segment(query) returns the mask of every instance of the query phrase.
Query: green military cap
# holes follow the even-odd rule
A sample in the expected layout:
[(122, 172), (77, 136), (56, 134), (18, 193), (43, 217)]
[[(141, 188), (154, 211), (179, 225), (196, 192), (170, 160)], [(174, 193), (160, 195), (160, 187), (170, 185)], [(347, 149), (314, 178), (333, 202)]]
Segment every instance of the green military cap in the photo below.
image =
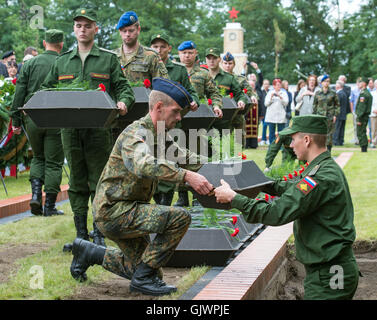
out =
[(304, 116), (297, 116), (292, 119), (292, 123), (290, 126), (279, 132), (280, 135), (291, 135), (298, 132), (317, 134), (327, 134), (328, 128), (327, 121), (327, 117), (319, 115), (306, 115)]
[(363, 76), (362, 78), (361, 76), (361, 82), (364, 82), (368, 84), (369, 82), (369, 81), (368, 77)]
[(160, 33), (152, 35), (151, 40), (150, 38), (150, 43), (151, 45), (153, 41), (157, 39), (160, 39), (164, 41), (169, 44), (169, 36), (168, 38), (167, 34), (163, 33)]
[(63, 31), (56, 29), (50, 29), (45, 32), (45, 41), (49, 43), (58, 43), (63, 42), (64, 36), (64, 35)]
[(74, 20), (79, 17), (83, 17), (91, 21), (96, 22), (97, 16), (97, 15), (94, 9), (88, 8), (89, 9), (83, 8), (79, 8), (81, 9), (76, 10), (73, 20)]
[(208, 48), (206, 51), (206, 58), (208, 55), (212, 55), (216, 57), (220, 57), (220, 50), (217, 48)]

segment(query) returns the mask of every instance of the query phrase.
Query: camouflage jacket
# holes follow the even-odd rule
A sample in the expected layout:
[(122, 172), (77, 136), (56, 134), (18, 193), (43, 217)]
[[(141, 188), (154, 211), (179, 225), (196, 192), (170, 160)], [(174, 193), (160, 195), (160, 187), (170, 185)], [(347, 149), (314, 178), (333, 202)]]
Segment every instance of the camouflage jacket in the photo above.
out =
[(199, 96), (199, 99), (207, 98), (212, 100), (213, 108), (217, 106), (221, 109), (222, 107), (222, 98), (218, 89), (215, 83), (209, 74), (208, 70), (202, 68), (197, 65), (195, 65), (189, 74), (190, 80), (195, 90)]
[(373, 98), (371, 94), (368, 89), (363, 89), (360, 93), (360, 94), (357, 101), (355, 112), (357, 117), (357, 121), (360, 122), (363, 120), (368, 120), (370, 113), (371, 113), (372, 101)]
[[(145, 203), (149, 203), (154, 193), (159, 180), (177, 183), (183, 183), (186, 169), (194, 171), (199, 170), (205, 160), (204, 158), (178, 146), (175, 142), (168, 141), (157, 144), (160, 139), (160, 135), (158, 135), (151, 118), (149, 114), (144, 117), (134, 122), (125, 129), (120, 135), (116, 141), (107, 163), (97, 184), (96, 195), (93, 202), (93, 208), (96, 215), (96, 221), (104, 221), (114, 219), (132, 209), (138, 202)], [(169, 155), (170, 150), (178, 150), (179, 155), (174, 162), (162, 157), (156, 157), (161, 153)], [(159, 145), (165, 147), (166, 152), (157, 149)]]
[(128, 62), (124, 54), (122, 46), (115, 51), (120, 61), (123, 72), (127, 79), (131, 82), (143, 81), (148, 78), (152, 83), (152, 78), (156, 77), (169, 78), (167, 70), (163, 62), (160, 58), (157, 52), (152, 49), (139, 44), (138, 48), (131, 57)]
[(322, 89), (315, 93), (313, 104), (313, 114), (317, 114), (325, 116), (330, 119), (331, 118), (336, 117), (339, 115), (340, 111), (340, 105), (338, 97), (335, 91), (328, 89), (327, 93), (324, 93), (323, 89)]

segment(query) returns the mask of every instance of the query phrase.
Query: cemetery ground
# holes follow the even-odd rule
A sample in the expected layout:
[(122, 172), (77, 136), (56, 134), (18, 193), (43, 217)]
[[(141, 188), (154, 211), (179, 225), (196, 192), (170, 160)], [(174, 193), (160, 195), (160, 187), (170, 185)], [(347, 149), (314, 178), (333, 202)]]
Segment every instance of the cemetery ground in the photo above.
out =
[[(62, 253), (63, 244), (74, 241), (75, 233), (72, 212), (68, 201), (57, 206), (65, 212), (65, 216), (43, 217), (29, 217), (13, 223), (0, 224), (0, 300), (13, 299), (107, 299), (177, 299), (203, 275), (211, 268), (207, 266), (188, 268), (163, 268), (165, 282), (178, 286), (178, 292), (170, 296), (157, 298), (129, 292), (129, 281), (113, 274), (98, 266), (90, 267), (87, 272), (88, 281), (84, 283), (77, 282), (71, 276), (69, 270), (72, 259), (71, 253)], [(355, 215), (354, 220), (357, 238), (354, 247), (356, 257), (363, 276), (360, 280), (355, 299), (377, 299), (377, 215), (375, 195), (375, 184), (377, 180), (377, 172), (374, 167), (377, 156), (377, 149), (368, 149), (368, 153), (361, 153), (359, 147), (350, 143), (352, 134), (352, 123), (347, 119), (346, 146), (333, 148), (332, 156), (337, 157), (343, 152), (353, 152), (353, 155), (344, 168), (353, 200)], [(279, 289), (276, 299), (302, 299), (304, 274), (302, 266), (294, 259), (293, 235), (289, 242), (288, 258), (289, 264), (287, 281)], [(30, 192), (29, 172), (19, 174), (19, 179), (5, 178), (10, 198)], [(267, 147), (259, 147), (255, 149), (249, 149), (244, 151), (248, 159), (254, 160), (263, 171), (264, 159)], [(43, 288), (33, 290), (33, 277), (38, 270), (43, 270)], [(88, 214), (88, 228), (92, 230), (92, 215)], [(280, 153), (275, 160), (274, 165), (278, 165), (282, 159)], [(5, 193), (0, 185), (0, 198), (5, 199)], [(116, 246), (112, 241), (105, 239), (108, 246)], [(63, 184), (67, 184), (67, 178), (63, 172)], [(176, 193), (172, 203), (178, 198)]]

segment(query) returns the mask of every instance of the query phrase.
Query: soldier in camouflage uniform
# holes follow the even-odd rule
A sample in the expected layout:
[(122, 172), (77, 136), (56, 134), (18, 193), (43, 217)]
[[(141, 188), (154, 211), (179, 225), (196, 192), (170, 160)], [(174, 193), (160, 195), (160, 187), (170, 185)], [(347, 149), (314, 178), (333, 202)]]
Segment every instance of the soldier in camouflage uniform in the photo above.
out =
[[(152, 49), (145, 46), (141, 45), (138, 39), (141, 29), (138, 17), (134, 11), (128, 11), (121, 16), (116, 27), (119, 31), (122, 41), (122, 46), (115, 50), (120, 62), (124, 74), (131, 84), (137, 82), (142, 82), (147, 78), (152, 84), (152, 79), (156, 77), (169, 78), (167, 69), (158, 54)], [(131, 123), (127, 118), (127, 115), (117, 119), (113, 133), (114, 141), (124, 128)]]
[(368, 138), (366, 134), (366, 130), (369, 118), (371, 112), (372, 102), (373, 97), (367, 88), (367, 85), (369, 81), (367, 77), (363, 77), (361, 81), (361, 91), (357, 102), (355, 111), (356, 117), (357, 131), (357, 135), (362, 152), (367, 152), (368, 144)]
[[(200, 105), (200, 101), (198, 95), (190, 82), (186, 68), (184, 64), (169, 59), (169, 53), (172, 49), (172, 47), (169, 43), (169, 37), (163, 33), (152, 35), (150, 43), (152, 49), (156, 50), (159, 54), (165, 65), (168, 71), (169, 77), (170, 79), (179, 83), (188, 91), (193, 98), (194, 101), (192, 102), (190, 107), (191, 111), (196, 111)], [(156, 192), (153, 197), (156, 203), (159, 204), (170, 206), (174, 195), (175, 185), (164, 181), (160, 181), (158, 185)], [(180, 121), (176, 127), (181, 128)], [(185, 138), (188, 139), (188, 133)]]
[[(228, 95), (232, 93), (235, 100), (239, 109), (243, 110), (248, 102), (247, 98), (242, 91), (238, 82), (234, 75), (230, 74), (226, 72), (220, 68), (220, 50), (217, 48), (208, 48), (206, 51), (206, 62), (209, 68), (210, 75), (215, 82), (218, 88), (225, 89), (225, 94)], [(220, 131), (220, 135), (222, 130), (223, 129), (231, 129), (231, 121), (227, 120), (216, 120), (213, 126)]]
[[(218, 89), (215, 83), (209, 74), (208, 70), (200, 67), (196, 62), (196, 60), (198, 53), (196, 48), (196, 44), (192, 41), (184, 41), (178, 46), (178, 50), (180, 61), (185, 65), (191, 82), (195, 90), (198, 94), (200, 99), (211, 99), (212, 103), (212, 107), (215, 114), (220, 118), (222, 117), (222, 98)], [(178, 192), (179, 196), (178, 201), (173, 205), (178, 206), (189, 206), (189, 202), (188, 191), (184, 190), (181, 187)]]
[(313, 114), (316, 114), (326, 116), (328, 120), (328, 129), (327, 144), (327, 148), (331, 153), (332, 143), (332, 138), (335, 127), (336, 118), (340, 112), (340, 105), (338, 97), (335, 91), (331, 90), (329, 86), (330, 84), (330, 79), (328, 75), (324, 75), (321, 80), (322, 88), (315, 94), (313, 102)]
[[(184, 150), (172, 142), (185, 162), (179, 161), (181, 168), (174, 162), (159, 156), (159, 151), (168, 146), (164, 143), (160, 143), (161, 132), (165, 138), (165, 128), (172, 129), (181, 118), (181, 110), (190, 105), (192, 99), (186, 90), (179, 84), (168, 79), (154, 78), (153, 83), (154, 89), (151, 93), (149, 99), (150, 110), (148, 115), (134, 122), (123, 131), (117, 140), (97, 186), (96, 195), (93, 205), (96, 223), (105, 236), (117, 243), (120, 249), (102, 247), (81, 239), (76, 239), (73, 245), (74, 256), (71, 267), (71, 273), (74, 278), (80, 280), (86, 280), (85, 272), (90, 265), (97, 264), (114, 273), (131, 280), (130, 290), (152, 295), (168, 294), (175, 291), (175, 287), (166, 285), (158, 274), (158, 269), (167, 262), (187, 230), (191, 220), (189, 213), (184, 208), (168, 207), (149, 203), (159, 180), (181, 183), (186, 182), (200, 194), (208, 194), (214, 188), (203, 176), (190, 170), (197, 171), (201, 166), (202, 158), (188, 150)], [(161, 129), (157, 127), (158, 121), (165, 121), (165, 127)], [(149, 240), (149, 233), (157, 233), (153, 241)]]
[(252, 104), (253, 105), (258, 105), (258, 97), (256, 92), (252, 88), (245, 77), (241, 75), (237, 75), (233, 73), (235, 65), (235, 60), (233, 55), (229, 51), (223, 56), (222, 63), (222, 68), (227, 72), (234, 75), (239, 84), (241, 88), (248, 97), (250, 97), (251, 102), (248, 106), (247, 110), (244, 111), (244, 114), (238, 114), (236, 116), (231, 123), (231, 129), (242, 129), (242, 134), (243, 148), (246, 144), (246, 120), (244, 115), (247, 114)]

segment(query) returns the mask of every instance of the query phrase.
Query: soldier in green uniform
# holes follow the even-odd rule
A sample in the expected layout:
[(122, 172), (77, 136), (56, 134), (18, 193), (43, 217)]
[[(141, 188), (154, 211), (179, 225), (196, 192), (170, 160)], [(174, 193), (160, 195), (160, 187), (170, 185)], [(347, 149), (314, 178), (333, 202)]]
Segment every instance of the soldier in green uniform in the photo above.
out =
[[(142, 45), (138, 40), (141, 30), (140, 23), (137, 14), (133, 11), (126, 11), (120, 18), (116, 27), (122, 39), (122, 45), (114, 51), (117, 55), (120, 61), (122, 69), (126, 78), (130, 81), (131, 85), (138, 82), (142, 82), (147, 79), (152, 83), (153, 78), (158, 77), (169, 78), (168, 73), (164, 64), (157, 52), (150, 48)], [(115, 121), (112, 131), (114, 142), (124, 128), (132, 122), (127, 119), (127, 116), (121, 116)]]
[(358, 285), (359, 273), (357, 264), (352, 249), (352, 245), (355, 239), (354, 214), (352, 201), (347, 181), (343, 172), (326, 149), (327, 129), (327, 117), (316, 115), (294, 117), (291, 126), (285, 129), (280, 133), (293, 136), (291, 145), (299, 160), (307, 159), (309, 164), (303, 172), (295, 179), (286, 181), (278, 180), (265, 192), (281, 197), (271, 203), (261, 200), (252, 199), (235, 193), (223, 179), (222, 186), (215, 189), (216, 200), (221, 203), (231, 203), (231, 207), (241, 210), (248, 223), (261, 223), (273, 226), (282, 225), (294, 221), (294, 234), (297, 260), (304, 264), (306, 271), (306, 277), (304, 281), (305, 299), (352, 299)]
[[(32, 214), (48, 216), (55, 215), (60, 215), (64, 213), (56, 209), (55, 204), (57, 195), (60, 191), (60, 185), (62, 177), (62, 168), (64, 161), (64, 155), (61, 140), (60, 129), (46, 129), (38, 128), (27, 114), (24, 119), (27, 133), (33, 152), (33, 157), (30, 170), (30, 178), (32, 193), (32, 197), (30, 204)], [(46, 31), (43, 43), (46, 51), (24, 64), (19, 75), (12, 107), (12, 118), (14, 131), (17, 135), (21, 132), (22, 114), (20, 110), (24, 105), (40, 87), (55, 60), (63, 48), (63, 32), (59, 30), (54, 29)], [(46, 194), (46, 202), (42, 211), (42, 189), (43, 183)]]
[[(192, 97), (194, 101), (192, 102), (190, 107), (191, 111), (196, 111), (200, 105), (200, 101), (198, 95), (192, 85), (189, 79), (187, 71), (185, 65), (175, 61), (169, 60), (169, 53), (172, 49), (172, 47), (169, 43), (169, 39), (167, 35), (163, 33), (152, 35), (150, 43), (151, 48), (158, 52), (168, 71), (169, 77), (170, 79), (179, 83), (189, 92)], [(174, 195), (175, 185), (164, 181), (160, 181), (158, 185), (156, 192), (153, 197), (156, 203), (159, 204), (170, 206)], [(177, 128), (181, 127), (180, 123), (177, 123)], [(188, 133), (185, 138), (188, 139)]]
[(330, 77), (325, 74), (321, 79), (322, 88), (315, 94), (313, 102), (313, 114), (316, 114), (326, 116), (328, 120), (328, 131), (327, 148), (329, 152), (331, 152), (332, 146), (332, 138), (335, 127), (336, 118), (340, 112), (340, 106), (339, 99), (335, 91), (330, 89)]
[(265, 171), (269, 171), (270, 168), (276, 156), (281, 148), (283, 148), (282, 151), (283, 154), (282, 159), (282, 163), (286, 162), (293, 161), (297, 158), (293, 150), (290, 146), (292, 140), (290, 135), (283, 135), (279, 131), (278, 137), (270, 144), (265, 158), (265, 162), (266, 166)]
[(367, 88), (367, 85), (369, 81), (367, 77), (363, 77), (361, 81), (361, 91), (357, 102), (355, 111), (356, 117), (357, 131), (357, 135), (362, 152), (367, 152), (368, 144), (368, 138), (366, 133), (367, 123), (368, 125), (369, 116), (371, 112), (372, 100), (372, 96)]
[[(225, 94), (228, 95), (232, 93), (235, 100), (239, 109), (243, 110), (248, 102), (235, 76), (226, 72), (220, 68), (220, 52), (218, 48), (208, 48), (206, 51), (206, 62), (209, 68), (209, 73), (219, 89), (225, 89)], [(219, 130), (221, 135), (221, 129), (231, 129), (231, 121), (227, 120), (218, 120), (214, 123), (213, 127)]]
[[(55, 61), (43, 84), (42, 88), (50, 88), (59, 83), (70, 83), (74, 80), (83, 81), (89, 81), (91, 88), (97, 89), (100, 83), (104, 84), (107, 92), (116, 102), (121, 115), (126, 113), (128, 108), (132, 107), (134, 100), (133, 93), (128, 81), (123, 74), (116, 55), (110, 51), (100, 48), (93, 42), (98, 29), (96, 22), (96, 14), (94, 10), (82, 8), (77, 10), (74, 16), (74, 31), (77, 41), (77, 47), (61, 55)], [(64, 153), (70, 169), (69, 187), (68, 194), (74, 217), (75, 226), (77, 231), (77, 236), (88, 240), (87, 220), (88, 204), (89, 198), (94, 199), (95, 191), (98, 180), (111, 152), (112, 142), (110, 129), (106, 128), (74, 129), (62, 129), (62, 138)], [(94, 223), (94, 242), (104, 244), (103, 239)]]
[[(201, 166), (202, 158), (188, 150), (183, 150), (173, 142), (179, 152), (179, 158), (185, 162), (178, 161), (180, 167), (168, 158), (158, 156), (158, 149), (168, 146), (164, 143), (158, 143), (160, 134), (165, 135), (165, 131), (157, 128), (158, 121), (165, 121), (165, 129), (172, 129), (181, 118), (182, 109), (189, 106), (192, 100), (188, 92), (179, 84), (167, 79), (155, 78), (149, 100), (149, 114), (134, 122), (123, 131), (117, 140), (99, 181), (93, 207), (96, 212), (95, 219), (100, 230), (110, 239), (117, 243), (120, 249), (102, 247), (81, 239), (75, 239), (73, 246), (74, 256), (70, 270), (73, 277), (79, 280), (86, 280), (86, 269), (91, 265), (98, 264), (118, 275), (132, 280), (129, 289), (151, 295), (163, 295), (176, 291), (175, 287), (166, 285), (159, 270), (169, 259), (188, 228), (191, 221), (189, 213), (183, 208), (171, 207), (149, 203), (159, 180), (177, 183), (188, 182), (199, 194), (207, 194), (214, 188), (205, 178), (196, 172)], [(151, 243), (149, 236), (150, 232), (158, 234)]]
[[(180, 60), (186, 67), (191, 82), (200, 99), (210, 99), (212, 102), (212, 107), (215, 114), (220, 118), (223, 116), (222, 111), (222, 98), (219, 91), (210, 75), (208, 70), (200, 67), (197, 63), (198, 51), (197, 53), (196, 44), (192, 41), (183, 41), (178, 47), (178, 51)], [(178, 191), (179, 196), (178, 201), (173, 205), (178, 206), (189, 206), (189, 201), (188, 192), (181, 187)]]
[(244, 115), (247, 114), (251, 106), (254, 106), (258, 104), (258, 98), (257, 94), (249, 84), (245, 76), (239, 75), (234, 74), (235, 62), (234, 56), (228, 51), (223, 57), (222, 62), (222, 66), (223, 70), (235, 76), (239, 84), (241, 89), (244, 93), (250, 97), (251, 103), (248, 107), (248, 110), (245, 110), (244, 114), (238, 114), (236, 116), (231, 123), (231, 129), (242, 129), (242, 137), (243, 147), (247, 146), (246, 145), (246, 120)]

